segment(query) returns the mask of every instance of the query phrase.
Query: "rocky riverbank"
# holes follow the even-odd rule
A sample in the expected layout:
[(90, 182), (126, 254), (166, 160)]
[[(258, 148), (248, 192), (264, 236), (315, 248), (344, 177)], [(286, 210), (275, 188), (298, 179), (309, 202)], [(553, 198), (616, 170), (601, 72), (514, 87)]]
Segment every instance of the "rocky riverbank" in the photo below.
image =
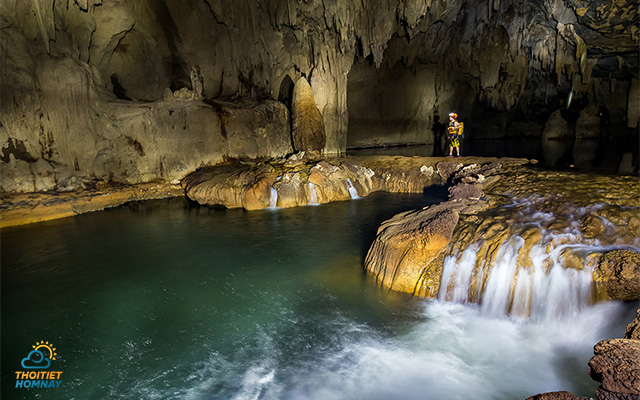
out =
[[(191, 199), (203, 205), (218, 205), (230, 208), (243, 207), (248, 210), (263, 209), (272, 206), (284, 208), (348, 200), (356, 196), (363, 197), (372, 192), (381, 190), (399, 193), (422, 193), (428, 186), (446, 184), (456, 166), (496, 162), (496, 158), (463, 157), (453, 162), (441, 157), (400, 157), (388, 156), (323, 159), (299, 153), (287, 158), (268, 161), (231, 161), (214, 166), (201, 168), (183, 179), (182, 186), (162, 181), (132, 185), (85, 180), (72, 190), (55, 186), (56, 180), (52, 178), (53, 186), (45, 186), (37, 191), (40, 186), (36, 185), (14, 192), (5, 192), (0, 195), (0, 227), (14, 226), (66, 217), (120, 205), (128, 201), (153, 199), (186, 195)], [(519, 165), (528, 163), (527, 159), (501, 159), (501, 163), (508, 165)], [(38, 180), (31, 177), (30, 182)]]
[(182, 188), (178, 185), (162, 182), (151, 182), (135, 185), (130, 185), (99, 183), (88, 187), (80, 191), (68, 192), (47, 192), (3, 194), (0, 197), (0, 228), (27, 224), (57, 219), (117, 206), (133, 200), (147, 200), (180, 196), (184, 195)]
[[(237, 162), (202, 168), (183, 179), (182, 184), (189, 198), (201, 204), (220, 205), (230, 208), (242, 207), (251, 210), (273, 207), (285, 208), (347, 200), (357, 197), (363, 197), (374, 191), (385, 191), (395, 193), (421, 193), (427, 188), (434, 185), (441, 186), (447, 184), (456, 170), (473, 165), (497, 163), (497, 158), (465, 157), (453, 161), (442, 157), (416, 157), (384, 156), (339, 158), (324, 160), (305, 157), (297, 154), (287, 158), (266, 162)], [(530, 160), (503, 158), (497, 165), (526, 165)], [(486, 174), (491, 171), (479, 171), (478, 175)], [(466, 186), (464, 190), (469, 190), (474, 186)]]

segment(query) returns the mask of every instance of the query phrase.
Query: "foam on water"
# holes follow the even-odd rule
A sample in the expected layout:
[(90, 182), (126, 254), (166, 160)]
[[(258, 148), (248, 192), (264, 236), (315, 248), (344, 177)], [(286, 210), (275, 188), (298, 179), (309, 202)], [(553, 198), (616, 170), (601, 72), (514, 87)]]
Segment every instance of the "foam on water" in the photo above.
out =
[[(321, 328), (340, 330), (332, 332), (337, 338), (331, 347), (319, 349), (312, 358), (296, 360), (293, 364), (281, 360), (281, 349), (275, 344), (275, 338), (261, 341), (260, 358), (246, 358), (242, 351), (226, 368), (227, 372), (200, 385), (195, 396), (186, 396), (190, 399), (223, 398), (219, 393), (226, 393), (235, 399), (351, 399), (356, 398), (379, 399), (502, 399), (525, 398), (536, 393), (559, 390), (568, 390), (578, 393), (592, 392), (596, 385), (576, 384), (575, 377), (563, 374), (567, 362), (585, 366), (579, 370), (586, 374), (586, 364), (592, 353), (592, 345), (602, 339), (619, 334), (624, 318), (628, 316), (629, 306), (619, 303), (607, 303), (587, 308), (580, 314), (562, 321), (538, 321), (515, 318), (488, 318), (477, 305), (430, 301), (425, 303), (418, 322), (409, 329), (392, 335), (382, 335), (374, 330), (352, 321), (329, 322)], [(231, 370), (237, 371), (239, 382), (230, 383)], [(233, 393), (219, 389), (228, 385), (237, 387)], [(211, 360), (212, 366), (221, 360)]]

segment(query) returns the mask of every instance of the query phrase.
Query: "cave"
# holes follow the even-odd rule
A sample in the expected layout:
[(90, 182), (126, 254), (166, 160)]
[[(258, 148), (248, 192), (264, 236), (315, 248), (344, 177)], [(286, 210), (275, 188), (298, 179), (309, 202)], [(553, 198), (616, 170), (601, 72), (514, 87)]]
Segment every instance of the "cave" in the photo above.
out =
[(640, 20), (637, 1), (557, 0), (415, 0), (354, 2), (343, 0), (135, 0), (4, 0), (0, 6), (0, 199), (2, 286), (2, 399), (38, 395), (44, 387), (65, 398), (353, 398), (604, 399), (640, 394), (630, 389), (640, 367), (632, 357), (621, 371), (607, 367), (609, 359), (637, 354), (640, 283)]

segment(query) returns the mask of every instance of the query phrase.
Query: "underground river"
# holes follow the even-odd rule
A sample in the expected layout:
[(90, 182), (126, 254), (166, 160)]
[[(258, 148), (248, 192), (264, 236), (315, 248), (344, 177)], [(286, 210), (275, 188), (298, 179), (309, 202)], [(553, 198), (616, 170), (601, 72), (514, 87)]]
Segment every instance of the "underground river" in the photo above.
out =
[[(479, 306), (420, 299), (379, 290), (365, 277), (361, 263), (380, 223), (397, 213), (439, 201), (438, 196), (374, 194), (366, 198), (318, 206), (257, 211), (217, 210), (194, 206), (181, 199), (145, 202), (55, 221), (2, 230), (2, 399), (505, 399), (522, 399), (541, 392), (565, 389), (579, 395), (592, 395), (597, 385), (587, 375), (594, 344), (605, 338), (621, 337), (639, 304), (608, 303), (585, 307), (580, 312), (544, 321), (486, 314)], [(59, 388), (15, 388), (17, 370), (36, 342), (47, 341), (56, 349), (55, 370), (63, 372)]]

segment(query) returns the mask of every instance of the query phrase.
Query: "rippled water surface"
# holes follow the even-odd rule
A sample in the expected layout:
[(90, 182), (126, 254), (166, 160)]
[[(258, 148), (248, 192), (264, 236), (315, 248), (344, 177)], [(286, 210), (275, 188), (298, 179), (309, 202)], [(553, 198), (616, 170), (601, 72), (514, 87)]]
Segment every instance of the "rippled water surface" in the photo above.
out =
[[(398, 212), (423, 206), (436, 199), (427, 196), (375, 194), (358, 200), (295, 209), (254, 211), (230, 210), (220, 211), (190, 206), (181, 199), (141, 203), (52, 222), (2, 230), (2, 399), (483, 399), (522, 399), (540, 392), (564, 389), (589, 396), (596, 386), (587, 375), (587, 363), (596, 341), (622, 335), (638, 304), (609, 303), (593, 307), (576, 316), (559, 321), (532, 322), (524, 319), (486, 317), (476, 306), (422, 300), (378, 290), (362, 273), (362, 261), (380, 223)], [(43, 340), (55, 346), (58, 357), (51, 365), (63, 373), (59, 389), (15, 389), (15, 372), (34, 344)]]

